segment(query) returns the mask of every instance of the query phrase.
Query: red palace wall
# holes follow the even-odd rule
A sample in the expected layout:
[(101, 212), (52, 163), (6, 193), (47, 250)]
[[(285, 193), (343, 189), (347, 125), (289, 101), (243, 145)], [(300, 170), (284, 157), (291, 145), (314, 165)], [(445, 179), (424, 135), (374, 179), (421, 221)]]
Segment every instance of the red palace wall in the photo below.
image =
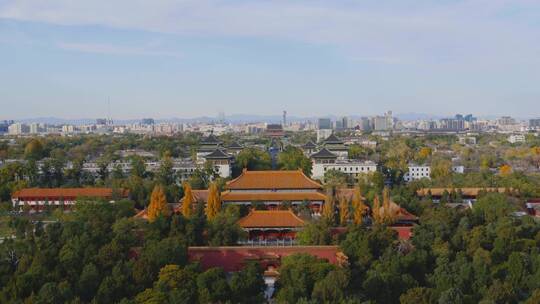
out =
[(297, 232), (295, 231), (269, 231), (251, 230), (253, 231), (249, 231), (249, 239), (251, 240), (266, 239), (281, 239), (288, 238), (295, 239), (296, 237)]
[(229, 272), (240, 271), (248, 261), (257, 261), (261, 263), (261, 266), (265, 268), (269, 266), (279, 267), (281, 258), (298, 253), (306, 253), (324, 259), (333, 264), (338, 264), (337, 254), (339, 251), (339, 246), (305, 246), (275, 247), (270, 246), (266, 247), (188, 247), (188, 257), (190, 262), (200, 262), (201, 266), (204, 270), (214, 267), (220, 267)]

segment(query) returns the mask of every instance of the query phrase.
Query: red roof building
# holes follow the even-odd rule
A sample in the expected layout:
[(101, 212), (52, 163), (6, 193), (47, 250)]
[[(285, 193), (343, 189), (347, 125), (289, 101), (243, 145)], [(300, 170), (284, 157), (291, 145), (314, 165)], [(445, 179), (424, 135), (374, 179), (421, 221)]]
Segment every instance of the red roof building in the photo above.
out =
[(296, 237), (297, 231), (301, 230), (306, 223), (290, 210), (252, 210), (248, 215), (238, 221), (239, 226), (248, 233), (247, 244), (262, 243), (266, 244), (274, 242), (277, 244), (292, 244)]
[(466, 187), (464, 188), (422, 188), (417, 191), (417, 196), (421, 198), (430, 198), (435, 203), (439, 203), (445, 195), (449, 195), (453, 193), (459, 194), (462, 199), (462, 203), (454, 204), (449, 204), (450, 206), (457, 207), (463, 206), (467, 207), (471, 207), (473, 203), (477, 201), (479, 195), (484, 192), (487, 193), (491, 192), (496, 193), (505, 193), (509, 195), (517, 196), (520, 194), (513, 188), (507, 188), (501, 187), (497, 188), (493, 187)]
[(275, 209), (284, 202), (289, 202), (293, 205), (298, 205), (306, 202), (316, 215), (327, 197), (322, 192), (322, 185), (306, 176), (301, 170), (287, 171), (283, 170), (279, 171), (250, 171), (244, 170), (240, 176), (228, 182), (225, 187), (226, 191), (222, 193), (221, 197), (223, 204), (251, 205), (254, 203), (261, 203), (265, 205), (270, 209)]
[(532, 198), (534, 199), (529, 199), (526, 201), (526, 205), (527, 213), (532, 216), (539, 217), (540, 217), (540, 198)]
[(128, 197), (129, 193), (127, 189), (97, 188), (26, 188), (15, 192), (12, 196), (12, 203), (14, 208), (18, 207), (22, 210), (24, 206), (28, 206), (31, 212), (36, 212), (43, 211), (48, 206), (63, 206), (64, 209), (68, 209), (75, 204), (76, 200), (80, 198), (95, 198), (113, 202), (114, 197), (124, 198)]

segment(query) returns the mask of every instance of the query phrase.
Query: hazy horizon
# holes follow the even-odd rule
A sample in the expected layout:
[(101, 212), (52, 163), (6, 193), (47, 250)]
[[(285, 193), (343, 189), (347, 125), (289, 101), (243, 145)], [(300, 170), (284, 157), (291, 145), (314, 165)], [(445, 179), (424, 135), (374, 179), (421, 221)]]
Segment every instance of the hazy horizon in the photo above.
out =
[(286, 109), (290, 116), (313, 117), (352, 115), (377, 115), (389, 110), (399, 113), (423, 113), (449, 117), (456, 113), (472, 113), (477, 116), (496, 116), (509, 115), (520, 118), (540, 116), (540, 85), (540, 2), (527, 0), (363, 1), (246, 1), (192, 0), (153, 2), (113, 1), (80, 1), (52, 0), (41, 3), (29, 0), (0, 1), (0, 93), (1, 119), (25, 119), (39, 117), (58, 117), (69, 119), (110, 116), (118, 119), (157, 118), (188, 118), (217, 115), (220, 111), (253, 115), (279, 115)]

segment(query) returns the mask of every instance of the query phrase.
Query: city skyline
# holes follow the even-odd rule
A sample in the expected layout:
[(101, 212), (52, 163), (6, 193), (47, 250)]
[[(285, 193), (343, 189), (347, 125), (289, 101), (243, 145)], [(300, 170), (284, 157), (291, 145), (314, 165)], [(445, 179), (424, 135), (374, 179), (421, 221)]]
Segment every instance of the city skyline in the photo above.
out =
[(325, 116), (329, 114), (364, 113), (372, 116), (392, 108), (397, 113), (425, 113), (444, 117), (460, 111), (479, 115), (534, 117), (530, 112), (539, 103), (540, 45), (539, 3), (528, 1), (412, 1), (405, 3), (390, 1), (370, 1), (359, 3), (348, 1), (319, 2), (305, 1), (170, 1), (159, 3), (116, 1), (69, 2), (55, 0), (37, 5), (31, 1), (3, 1), (0, 5), (0, 57), (2, 61), (0, 100), (2, 119), (57, 116), (69, 119), (112, 115), (126, 120), (148, 116), (158, 118), (207, 116), (221, 111), (254, 115), (278, 113), (285, 109), (298, 116)]

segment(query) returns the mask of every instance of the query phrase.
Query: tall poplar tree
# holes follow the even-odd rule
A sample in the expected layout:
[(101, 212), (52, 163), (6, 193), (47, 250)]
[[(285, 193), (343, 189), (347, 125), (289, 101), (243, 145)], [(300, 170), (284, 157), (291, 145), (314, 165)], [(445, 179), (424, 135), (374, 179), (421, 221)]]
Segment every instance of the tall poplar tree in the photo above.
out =
[(209, 190), (208, 199), (205, 211), (208, 219), (211, 220), (216, 217), (219, 212), (221, 208), (221, 203), (219, 190), (216, 183), (214, 182), (210, 184)]
[(325, 220), (330, 224), (334, 224), (334, 215), (335, 211), (334, 198), (332, 191), (328, 191), (327, 193), (325, 202), (323, 207), (322, 214), (323, 219)]
[(194, 201), (191, 187), (188, 182), (184, 183), (184, 196), (182, 206), (182, 214), (187, 218), (191, 216), (193, 212), (193, 205)]
[(344, 196), (341, 196), (339, 204), (340, 218), (340, 222), (341, 226), (346, 226), (348, 223), (350, 215), (349, 208), (349, 203), (348, 199)]
[(363, 217), (365, 214), (368, 208), (363, 202), (362, 196), (361, 195), (361, 191), (359, 187), (356, 187), (354, 193), (352, 202), (353, 210), (353, 220), (354, 224), (359, 225), (363, 222)]
[(148, 217), (149, 221), (153, 221), (161, 215), (165, 216), (169, 215), (169, 210), (166, 199), (165, 193), (163, 187), (160, 185), (156, 185), (153, 190), (151, 196), (150, 203), (148, 207)]
[(375, 222), (379, 224), (383, 222), (385, 217), (381, 216), (380, 207), (380, 203), (378, 195), (376, 195), (373, 201), (372, 211), (372, 215)]

